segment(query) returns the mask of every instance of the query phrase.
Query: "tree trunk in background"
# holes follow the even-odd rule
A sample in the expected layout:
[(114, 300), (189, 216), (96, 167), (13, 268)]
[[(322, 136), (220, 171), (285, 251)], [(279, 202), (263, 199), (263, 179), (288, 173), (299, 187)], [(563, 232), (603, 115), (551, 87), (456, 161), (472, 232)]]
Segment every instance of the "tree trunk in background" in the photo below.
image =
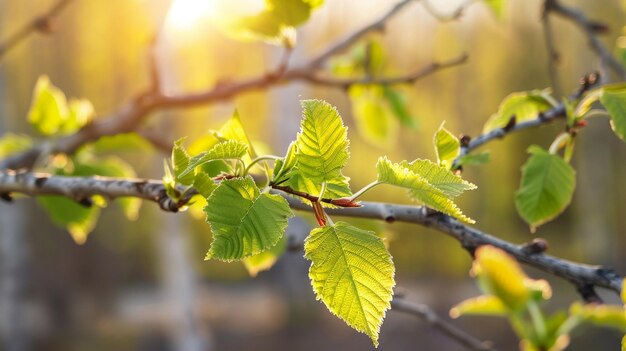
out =
[(29, 350), (31, 345), (27, 326), (25, 322), (25, 304), (24, 299), (27, 274), (28, 248), (25, 238), (25, 223), (24, 219), (25, 203), (17, 202), (12, 204), (0, 203), (0, 338), (2, 342), (0, 349), (8, 351), (20, 351)]
[(169, 311), (169, 331), (172, 343), (172, 349), (178, 351), (205, 351), (211, 349), (210, 337), (207, 333), (207, 328), (202, 328), (193, 312), (197, 282), (195, 271), (190, 261), (190, 256), (188, 248), (188, 239), (184, 230), (185, 225), (183, 216), (179, 214), (163, 214), (164, 222), (158, 233), (158, 242), (162, 276), (162, 288), (164, 304)]

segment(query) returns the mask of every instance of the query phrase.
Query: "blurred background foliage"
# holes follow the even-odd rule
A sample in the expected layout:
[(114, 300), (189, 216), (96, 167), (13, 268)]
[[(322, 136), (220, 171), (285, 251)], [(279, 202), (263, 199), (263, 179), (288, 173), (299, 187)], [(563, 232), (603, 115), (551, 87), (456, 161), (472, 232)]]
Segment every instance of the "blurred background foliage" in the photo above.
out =
[[(20, 208), (28, 257), (23, 273), (26, 282), (24, 322), (33, 350), (179, 350), (188, 340), (199, 340), (202, 349), (228, 350), (292, 348), (311, 351), (322, 347), (346, 350), (371, 348), (369, 340), (341, 323), (314, 301), (301, 251), (287, 252), (273, 269), (251, 280), (243, 265), (203, 261), (211, 239), (208, 224), (187, 214), (165, 214), (152, 204), (144, 204), (137, 221), (129, 221), (113, 206), (103, 211), (99, 223), (85, 244), (80, 247), (32, 201), (21, 201)], [(468, 52), (468, 63), (436, 73), (415, 83), (399, 86), (415, 125), (412, 129), (391, 118), (387, 137), (368, 134), (356, 127), (349, 96), (359, 93), (298, 83), (243, 94), (220, 104), (154, 113), (147, 126), (172, 141), (186, 134), (191, 141), (226, 122), (236, 107), (255, 145), (281, 156), (300, 127), (300, 99), (319, 98), (335, 104), (349, 127), (351, 158), (345, 171), (355, 190), (375, 179), (376, 158), (386, 154), (393, 160), (435, 157), (431, 138), (442, 122), (455, 134), (478, 135), (503, 98), (513, 92), (550, 87), (548, 61), (540, 19), (543, 1), (509, 0), (502, 19), (497, 19), (483, 3), (471, 4), (457, 21), (439, 22), (417, 1), (390, 22), (383, 33), (369, 35), (385, 54), (385, 71), (400, 75)], [(278, 47), (256, 42), (240, 42), (224, 36), (211, 18), (167, 18), (169, 0), (75, 0), (58, 19), (56, 34), (29, 38), (4, 57), (0, 65), (0, 132), (33, 133), (26, 121), (32, 91), (38, 76), (45, 74), (69, 96), (90, 99), (99, 118), (113, 112), (149, 84), (148, 53), (156, 28), (165, 20), (157, 47), (158, 64), (168, 93), (203, 90), (219, 82), (263, 74), (277, 65), (283, 52)], [(612, 133), (607, 120), (598, 118), (580, 134), (572, 164), (577, 171), (577, 186), (572, 206), (556, 220), (540, 228), (535, 235), (548, 239), (551, 253), (571, 260), (614, 266), (620, 273), (626, 271), (626, 146)], [(443, 314), (455, 303), (478, 292), (468, 273), (471, 260), (457, 242), (424, 227), (363, 221), (357, 224), (386, 234), (396, 266), (398, 283), (410, 299), (429, 304)], [(480, 187), (457, 201), (465, 213), (478, 221), (476, 227), (513, 242), (527, 242), (534, 237), (517, 214), (513, 203), (528, 145), (537, 144), (547, 148), (561, 127), (560, 123), (515, 134), (484, 147), (492, 154), (488, 165), (465, 167), (464, 177)], [(295, 66), (322, 50), (326, 45), (380, 16), (393, 1), (327, 1), (298, 32), (297, 43), (289, 64)], [(561, 55), (557, 79), (565, 95), (577, 88), (579, 77), (599, 68), (598, 58), (589, 50), (584, 34), (570, 22), (554, 19), (556, 46)], [(381, 332), (381, 349), (461, 349), (419, 321), (390, 311)], [(565, 2), (580, 7), (590, 18), (603, 20), (612, 29), (603, 41), (626, 60), (626, 3), (617, 0), (579, 1)], [(0, 40), (54, 2), (50, 0), (0, 0)], [(515, 349), (517, 341), (506, 325), (497, 319), (470, 317), (456, 322), (481, 338), (494, 340), (500, 349)], [(140, 177), (161, 178), (163, 155), (156, 150), (123, 151), (122, 155)], [(619, 334), (587, 327), (574, 333), (571, 350), (606, 349), (618, 344)], [(212, 17), (256, 13), (263, 3), (255, 0), (217, 1)], [(571, 286), (535, 271), (527, 270), (533, 277), (550, 279), (554, 289), (553, 308), (568, 306), (577, 296)], [(410, 203), (402, 191), (385, 187), (368, 193), (367, 200)], [(192, 322), (178, 314), (180, 300), (193, 299)], [(430, 2), (441, 13), (453, 12), (463, 1)], [(172, 245), (183, 245), (184, 258), (172, 253)], [(311, 226), (311, 217), (305, 214), (299, 228)], [(181, 292), (178, 279), (183, 279), (190, 288)], [(189, 267), (183, 274), (171, 267)]]

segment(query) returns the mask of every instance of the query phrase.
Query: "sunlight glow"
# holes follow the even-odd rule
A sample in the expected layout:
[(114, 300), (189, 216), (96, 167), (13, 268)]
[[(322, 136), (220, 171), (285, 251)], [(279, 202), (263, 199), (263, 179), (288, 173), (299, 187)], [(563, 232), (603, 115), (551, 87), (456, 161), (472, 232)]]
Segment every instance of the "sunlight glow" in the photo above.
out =
[(166, 27), (179, 31), (190, 30), (197, 26), (204, 21), (209, 21), (215, 13), (215, 0), (174, 0), (167, 15), (166, 22)]

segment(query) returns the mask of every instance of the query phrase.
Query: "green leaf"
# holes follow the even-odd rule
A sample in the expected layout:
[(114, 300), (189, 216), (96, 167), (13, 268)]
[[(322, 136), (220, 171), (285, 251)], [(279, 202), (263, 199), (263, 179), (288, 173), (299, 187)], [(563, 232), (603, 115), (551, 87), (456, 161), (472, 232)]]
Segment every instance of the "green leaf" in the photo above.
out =
[(66, 98), (63, 92), (50, 83), (49, 78), (45, 75), (39, 77), (35, 86), (32, 100), (28, 116), (29, 123), (40, 133), (47, 136), (57, 133), (66, 120), (69, 113)]
[(185, 167), (180, 173), (179, 177), (189, 177), (189, 175), (193, 175), (195, 168), (205, 163), (217, 160), (225, 160), (240, 159), (248, 153), (248, 147), (246, 144), (233, 140), (227, 140), (217, 144), (209, 151), (198, 154), (190, 159)]
[(483, 128), (483, 134), (495, 129), (504, 127), (508, 124), (511, 117), (515, 116), (517, 123), (536, 118), (540, 112), (546, 111), (552, 107), (552, 99), (549, 94), (549, 90), (534, 90), (526, 92), (521, 92), (513, 93), (507, 96), (500, 105), (497, 113), (491, 116)]
[(488, 163), (490, 159), (490, 153), (488, 152), (480, 152), (482, 153), (474, 154), (467, 154), (460, 157), (459, 156), (458, 162), (457, 160), (458, 165), (478, 165)]
[(94, 114), (94, 109), (92, 104), (87, 100), (72, 99), (68, 104), (65, 94), (59, 89), (50, 83), (49, 78), (45, 75), (38, 78), (34, 91), (28, 118), (30, 124), (40, 133), (47, 136), (58, 134), (69, 134), (78, 130), (90, 122)]
[(439, 163), (448, 169), (452, 166), (452, 163), (456, 158), (459, 154), (460, 150), (460, 140), (456, 137), (445, 128), (443, 122), (435, 134), (433, 143), (434, 142), (437, 158)]
[(188, 185), (193, 182), (193, 173), (189, 171), (190, 167), (193, 172), (193, 168), (189, 166), (190, 162), (190, 157), (184, 147), (184, 143), (186, 138), (181, 138), (176, 141), (172, 150), (171, 161), (173, 168), (173, 172), (174, 178), (176, 182), (181, 184)]
[(457, 218), (468, 223), (475, 223), (472, 219), (465, 216), (450, 198), (452, 194), (462, 192), (462, 189), (471, 188), (470, 183), (464, 184), (463, 183), (455, 185), (455, 180), (451, 181), (448, 177), (444, 177), (437, 171), (432, 174), (425, 173), (438, 183), (438, 186), (447, 189), (447, 193), (440, 188), (432, 184), (420, 174), (416, 173), (413, 169), (424, 170), (428, 168), (423, 162), (418, 162), (413, 165), (408, 164), (405, 160), (401, 163), (392, 163), (385, 157), (380, 157), (377, 164), (378, 178), (379, 182), (402, 187), (409, 189), (412, 197), (429, 207)]
[(278, 195), (265, 193), (261, 194), (251, 177), (226, 179), (214, 190), (207, 200), (205, 211), (213, 232), (214, 240), (207, 255), (207, 259), (213, 258), (226, 261), (237, 260), (254, 255), (267, 250), (274, 246), (283, 235), (287, 225), (288, 220), (293, 214), (286, 200)]
[(622, 306), (610, 305), (599, 305), (589, 304), (583, 305), (577, 302), (570, 307), (570, 314), (577, 316), (586, 321), (597, 325), (615, 328), (623, 332), (626, 332), (626, 312)]
[(287, 244), (287, 240), (285, 235), (283, 235), (277, 244), (268, 250), (260, 253), (253, 256), (249, 257), (243, 259), (243, 263), (250, 276), (254, 277), (260, 272), (265, 271), (270, 269), (283, 254), (285, 252)]
[(605, 89), (600, 98), (602, 104), (610, 115), (611, 117), (611, 125), (613, 130), (620, 139), (626, 142), (626, 89), (616, 90), (611, 90)]
[(199, 172), (199, 173), (195, 175), (194, 179), (193, 186), (199, 194), (206, 198), (208, 198), (213, 191), (214, 191), (217, 186), (211, 177), (207, 174), (203, 172)]
[(362, 136), (369, 142), (375, 145), (383, 147), (388, 147), (392, 142), (397, 131), (397, 123), (394, 123), (393, 117), (391, 111), (387, 108), (385, 98), (383, 94), (383, 88), (379, 86), (365, 85), (352, 85), (349, 90), (349, 94), (351, 101), (353, 115), (359, 131)]
[(29, 137), (25, 135), (21, 135), (17, 134), (8, 133), (0, 136), (0, 159), (4, 158), (13, 154), (29, 149), (33, 144), (33, 140)]
[(405, 95), (400, 91), (389, 86), (384, 86), (383, 88), (384, 96), (388, 103), (391, 110), (399, 121), (405, 126), (413, 129), (417, 127), (417, 123), (411, 114), (407, 106), (407, 99)]
[(570, 165), (558, 156), (550, 154), (534, 144), (528, 150), (531, 156), (523, 167), (521, 184), (515, 199), (516, 206), (520, 215), (530, 226), (533, 231), (540, 225), (549, 221), (561, 213), (571, 201), (575, 186), (575, 172)]
[(220, 138), (227, 140), (234, 140), (246, 145), (248, 146), (247, 152), (251, 158), (256, 158), (257, 155), (251, 142), (247, 134), (244, 129), (241, 121), (240, 116), (237, 110), (235, 110), (232, 117), (224, 124), (216, 134)]
[(273, 172), (272, 183), (281, 183), (290, 178), (290, 176), (295, 169), (297, 162), (296, 153), (297, 155), (297, 147), (295, 142), (291, 142), (288, 148), (286, 156), (284, 158), (277, 160)]
[(67, 229), (70, 234), (76, 243), (80, 245), (85, 243), (88, 235), (94, 228), (97, 222), (100, 213), (100, 209), (94, 206), (87, 208), (70, 199), (59, 196), (40, 196), (36, 199), (46, 211), (55, 225)]
[(324, 101), (318, 100), (303, 100), (302, 104), (303, 110), (303, 119), (301, 125), (301, 131), (297, 137), (296, 144), (297, 148), (296, 153), (298, 172), (308, 181), (320, 184), (324, 182), (328, 183), (339, 182), (346, 178), (341, 173), (349, 157), (348, 148), (347, 129), (343, 124), (338, 112), (333, 106)]
[(418, 159), (408, 164), (402, 161), (401, 165), (409, 169), (422, 177), (432, 185), (440, 190), (447, 196), (451, 198), (457, 197), (467, 190), (473, 190), (477, 188), (475, 185), (462, 179), (461, 177), (453, 173), (447, 169), (429, 160)]
[[(239, 40), (261, 40), (275, 44), (285, 44), (285, 40), (289, 40), (290, 33), (294, 32), (295, 28), (308, 20), (313, 10), (320, 6), (324, 2), (321, 0), (265, 0), (266, 8), (257, 14), (240, 18), (230, 22), (222, 20), (221, 28), (228, 34)], [(293, 45), (292, 42), (287, 45)]]
[(465, 300), (453, 307), (450, 311), (451, 318), (457, 318), (464, 315), (478, 315), (501, 316), (506, 316), (509, 312), (505, 305), (504, 305), (500, 299), (492, 295), (482, 295), (477, 297)]
[(312, 261), (309, 274), (316, 297), (322, 300), (329, 310), (355, 329), (368, 335), (377, 347), (379, 330), (386, 312), (390, 307), (394, 284), (394, 267), (391, 257), (382, 240), (372, 232), (359, 229), (344, 222), (338, 222), (333, 226), (325, 226), (313, 230), (305, 242), (305, 257)]
[(65, 120), (65, 123), (61, 126), (60, 131), (64, 134), (68, 134), (74, 132), (78, 130), (90, 122), (95, 114), (95, 110), (93, 104), (89, 100), (85, 99), (70, 99), (69, 104), (69, 114)]

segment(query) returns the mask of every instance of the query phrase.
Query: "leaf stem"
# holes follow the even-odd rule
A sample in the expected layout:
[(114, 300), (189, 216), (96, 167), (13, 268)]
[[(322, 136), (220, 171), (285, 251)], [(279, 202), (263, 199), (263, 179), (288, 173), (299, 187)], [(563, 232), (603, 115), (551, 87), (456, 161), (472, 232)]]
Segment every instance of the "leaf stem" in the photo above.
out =
[(535, 330), (537, 334), (538, 340), (542, 343), (546, 341), (547, 331), (545, 323), (544, 317), (537, 303), (532, 299), (528, 304), (528, 310)]
[(275, 160), (273, 161), (283, 158), (278, 156), (272, 155), (265, 155), (263, 156), (259, 156), (252, 160), (250, 164), (246, 167), (244, 171), (244, 175), (248, 174), (251, 168), (258, 163), (265, 160)]
[(376, 186), (382, 184), (382, 182), (380, 182), (377, 180), (368, 184), (355, 193), (350, 197), (349, 198), (350, 201), (354, 201), (359, 197), (366, 193), (366, 192), (370, 190)]

